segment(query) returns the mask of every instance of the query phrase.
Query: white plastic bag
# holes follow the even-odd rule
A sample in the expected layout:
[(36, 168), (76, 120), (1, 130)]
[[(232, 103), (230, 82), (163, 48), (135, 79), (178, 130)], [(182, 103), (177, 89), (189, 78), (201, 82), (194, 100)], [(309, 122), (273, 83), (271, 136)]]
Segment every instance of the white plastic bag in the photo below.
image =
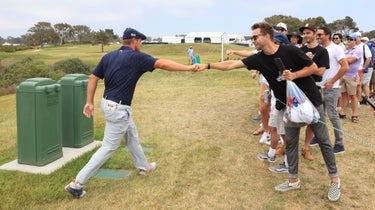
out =
[(310, 124), (318, 122), (320, 118), (319, 112), (317, 111), (315, 107), (303, 92), (293, 81), (287, 80), (287, 105), (286, 110), (284, 114), (284, 122), (303, 123)]

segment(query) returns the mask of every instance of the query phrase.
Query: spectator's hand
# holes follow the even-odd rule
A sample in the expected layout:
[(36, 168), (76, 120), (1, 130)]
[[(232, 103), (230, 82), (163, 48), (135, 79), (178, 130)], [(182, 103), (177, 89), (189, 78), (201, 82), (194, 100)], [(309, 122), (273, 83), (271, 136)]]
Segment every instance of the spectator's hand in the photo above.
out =
[(253, 73), (252, 71), (252, 79), (255, 79), (258, 73), (258, 71), (254, 71)]
[(195, 65), (191, 65), (192, 70), (191, 68), (192, 73), (193, 72), (197, 72), (202, 70), (199, 69), (199, 65), (197, 64), (193, 64)]
[(230, 50), (227, 50), (226, 53), (228, 55), (234, 55), (234, 51)]
[(202, 71), (206, 69), (207, 69), (208, 65), (206, 64), (196, 64), (197, 68), (197, 71)]
[(94, 105), (89, 103), (86, 103), (83, 110), (83, 114), (88, 118), (90, 118), (93, 114), (94, 116)]
[(310, 52), (307, 52), (306, 55), (311, 59), (313, 59), (314, 55)]
[(291, 81), (295, 79), (296, 79), (296, 74), (297, 74), (296, 72), (292, 72), (289, 70), (284, 70), (283, 73), (284, 78), (287, 80), (291, 80)]
[(324, 88), (333, 88), (334, 83), (330, 80), (331, 81), (329, 81), (324, 84)]

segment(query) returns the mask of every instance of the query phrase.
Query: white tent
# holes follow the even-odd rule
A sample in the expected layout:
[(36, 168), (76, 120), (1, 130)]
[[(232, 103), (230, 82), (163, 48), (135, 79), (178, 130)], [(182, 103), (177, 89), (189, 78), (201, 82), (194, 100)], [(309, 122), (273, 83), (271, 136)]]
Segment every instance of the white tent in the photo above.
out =
[(222, 43), (226, 44), (229, 43), (229, 38), (226, 32), (191, 32), (187, 34), (185, 38), (185, 43)]

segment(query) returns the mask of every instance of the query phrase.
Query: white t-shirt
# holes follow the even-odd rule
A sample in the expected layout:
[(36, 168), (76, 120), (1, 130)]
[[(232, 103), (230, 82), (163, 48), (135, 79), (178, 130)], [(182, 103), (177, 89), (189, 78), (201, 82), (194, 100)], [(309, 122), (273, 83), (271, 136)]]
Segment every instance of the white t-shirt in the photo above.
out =
[(363, 54), (363, 49), (365, 49), (365, 57), (366, 59), (362, 59), (361, 69), (363, 66), (364, 62), (365, 62), (367, 58), (372, 57), (372, 54), (368, 46), (367, 47), (367, 43), (364, 48), (364, 43), (362, 42), (359, 44), (358, 45), (362, 52), (362, 56)]
[[(326, 47), (327, 51), (328, 51), (329, 57), (330, 68), (325, 71), (322, 77), (322, 80), (319, 85), (323, 88), (325, 83), (331, 80), (337, 73), (341, 67), (341, 66), (339, 63), (340, 60), (346, 58), (343, 48), (336, 44), (332, 43)], [(333, 88), (337, 88), (341, 87), (339, 85), (340, 81), (338, 80), (334, 83)]]

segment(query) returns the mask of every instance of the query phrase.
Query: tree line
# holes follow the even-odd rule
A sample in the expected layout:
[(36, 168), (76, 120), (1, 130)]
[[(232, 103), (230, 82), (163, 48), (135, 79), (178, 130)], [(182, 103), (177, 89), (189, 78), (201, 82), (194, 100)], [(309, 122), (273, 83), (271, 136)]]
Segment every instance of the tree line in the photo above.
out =
[[(284, 22), (287, 26), (289, 32), (299, 32), (299, 28), (304, 25), (308, 23), (313, 24), (318, 27), (326, 26), (326, 27), (330, 28), (333, 33), (340, 33), (344, 36), (349, 35), (349, 34), (360, 30), (358, 27), (356, 22), (349, 16), (347, 16), (343, 19), (334, 20), (333, 22), (327, 23), (324, 18), (320, 16), (313, 18), (308, 18), (303, 20), (290, 16), (279, 15), (275, 15), (270, 17), (265, 18), (264, 20), (275, 25), (280, 22)], [(362, 36), (366, 36), (370, 38), (375, 38), (375, 29), (367, 32), (361, 30)]]
[(113, 29), (107, 29), (96, 31), (91, 30), (89, 26), (83, 25), (75, 25), (73, 26), (67, 23), (58, 23), (53, 25), (48, 22), (37, 22), (33, 27), (29, 28), (26, 34), (21, 36), (17, 38), (9, 37), (6, 39), (0, 37), (0, 43), (8, 42), (12, 44), (32, 46), (33, 47), (43, 47), (48, 44), (49, 45), (57, 46), (62, 45), (66, 43), (77, 43), (81, 44), (85, 43), (106, 45), (114, 41), (120, 41), (119, 36), (114, 34)]

